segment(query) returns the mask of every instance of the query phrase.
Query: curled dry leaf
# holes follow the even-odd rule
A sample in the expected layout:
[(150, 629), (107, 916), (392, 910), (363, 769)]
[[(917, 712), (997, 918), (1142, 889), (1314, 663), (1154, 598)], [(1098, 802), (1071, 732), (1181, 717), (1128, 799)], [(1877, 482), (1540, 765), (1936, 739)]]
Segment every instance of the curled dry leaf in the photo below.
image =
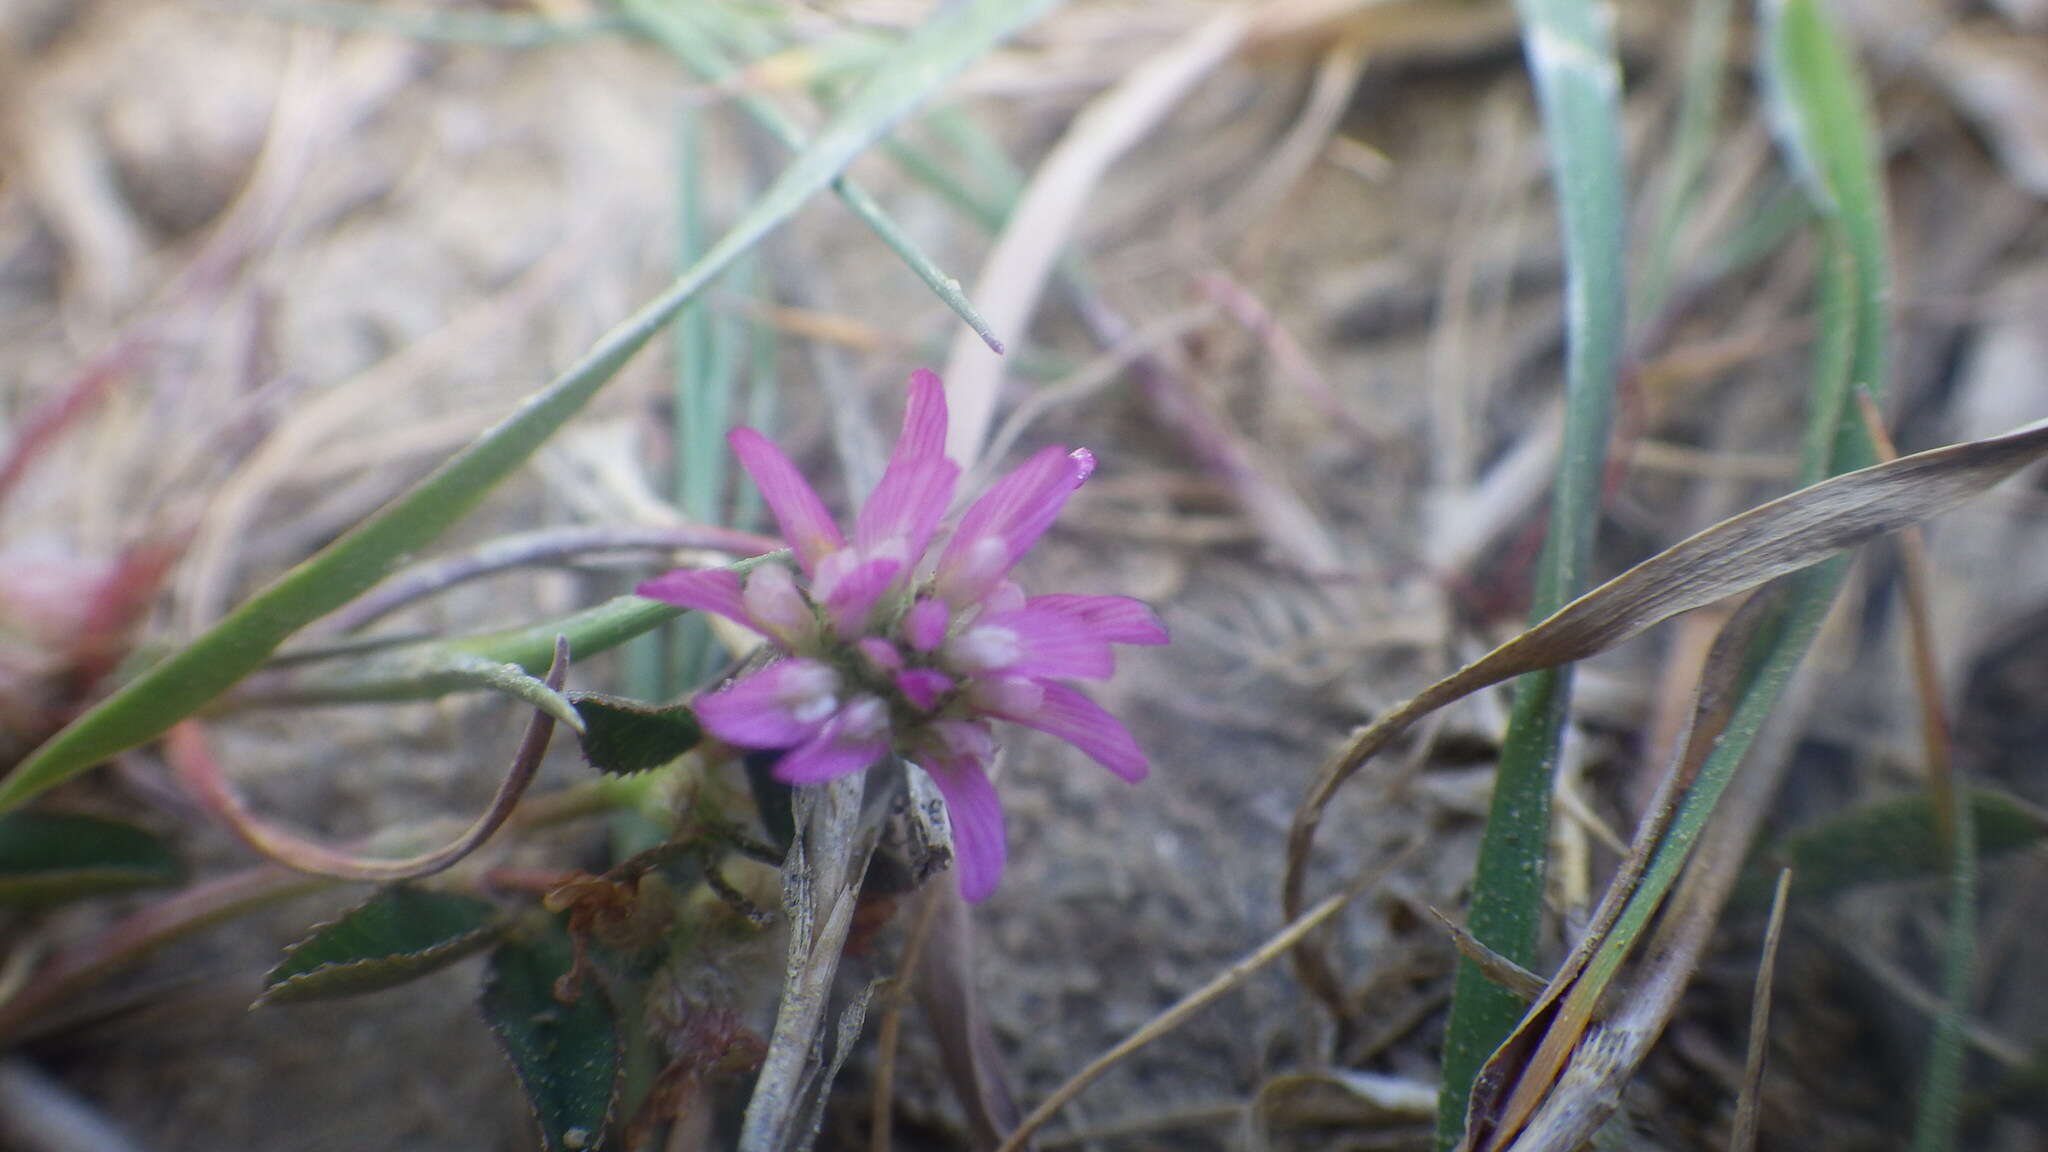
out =
[[(1306, 898), (1307, 864), (1322, 817), (1337, 789), (1414, 722), (1456, 700), (1529, 671), (1558, 666), (1598, 654), (1675, 615), (1741, 593), (1811, 565), (1873, 537), (1935, 516), (1982, 492), (2048, 452), (2048, 421), (2039, 421), (2002, 435), (1928, 451), (1828, 479), (1717, 524), (1654, 556), (1566, 605), (1558, 612), (1361, 729), (1322, 767), (1290, 830), (1283, 902), (1288, 917), (1298, 916)], [(1295, 951), (1296, 968), (1305, 985), (1335, 1011), (1341, 1011), (1340, 983), (1317, 942), (1309, 940)]]

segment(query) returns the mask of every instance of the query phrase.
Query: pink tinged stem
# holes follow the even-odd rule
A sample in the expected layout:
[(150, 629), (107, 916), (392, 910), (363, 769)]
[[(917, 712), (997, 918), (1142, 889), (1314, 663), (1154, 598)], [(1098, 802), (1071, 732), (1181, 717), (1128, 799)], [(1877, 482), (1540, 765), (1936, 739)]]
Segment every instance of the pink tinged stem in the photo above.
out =
[(996, 483), (967, 512), (939, 560), (935, 585), (941, 596), (958, 607), (978, 601), (996, 586), (1054, 521), (1070, 495), (1094, 469), (1094, 457), (1083, 449), (1069, 455), (1062, 446), (1047, 446)]
[(1124, 779), (1134, 782), (1144, 780), (1149, 770), (1147, 760), (1135, 740), (1119, 721), (1078, 690), (1052, 681), (1037, 681), (1043, 695), (1038, 707), (1028, 712), (997, 711), (996, 715), (1065, 740)]
[(787, 783), (801, 785), (820, 783), (870, 767), (887, 755), (890, 745), (887, 705), (875, 696), (860, 696), (830, 717), (812, 738), (782, 758), (774, 768), (774, 776)]
[(693, 708), (706, 731), (729, 744), (751, 748), (789, 748), (811, 740), (838, 709), (838, 676), (825, 664), (805, 659), (786, 659), (743, 677), (719, 691), (698, 695)]
[(679, 569), (637, 585), (635, 591), (637, 595), (667, 603), (680, 608), (716, 613), (757, 631), (764, 631), (743, 598), (741, 580), (738, 574), (726, 568), (708, 569)]
[(1168, 632), (1151, 608), (1142, 602), (1129, 597), (1068, 594), (1049, 594), (1029, 598), (1026, 603), (1028, 609), (1058, 613), (1086, 624), (1107, 642), (1135, 645), (1164, 645), (1171, 641)]
[(1006, 854), (1005, 824), (998, 795), (979, 762), (966, 758), (934, 761), (927, 772), (945, 799), (952, 836), (957, 877), (962, 898), (971, 903), (983, 901), (996, 890), (1002, 876)]
[(753, 429), (742, 427), (728, 433), (728, 442), (740, 463), (754, 481), (807, 576), (813, 576), (821, 559), (845, 545), (838, 525), (817, 494), (791, 460), (768, 439)]

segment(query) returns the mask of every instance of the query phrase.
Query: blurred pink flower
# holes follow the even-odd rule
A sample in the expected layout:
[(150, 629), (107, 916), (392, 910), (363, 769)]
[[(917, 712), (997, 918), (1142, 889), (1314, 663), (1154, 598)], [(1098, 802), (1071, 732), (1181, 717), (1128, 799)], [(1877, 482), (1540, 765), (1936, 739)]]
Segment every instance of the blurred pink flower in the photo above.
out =
[(994, 892), (1006, 858), (1003, 816), (988, 769), (996, 749), (991, 721), (1005, 720), (1059, 736), (1128, 781), (1144, 779), (1148, 761), (1124, 726), (1067, 681), (1107, 679), (1114, 670), (1112, 644), (1165, 645), (1169, 635), (1148, 606), (1132, 598), (1062, 594), (1028, 597), (1008, 576), (1095, 467), (1090, 452), (1053, 446), (1040, 450), (977, 499), (942, 542), (939, 528), (953, 500), (961, 469), (944, 455), (948, 413), (939, 377), (921, 370), (912, 376), (902, 432), (881, 479), (859, 512), (850, 541), (790, 459), (756, 430), (736, 428), (727, 439), (779, 523), (801, 573), (770, 561), (742, 576), (729, 569), (677, 570), (638, 586), (639, 594), (678, 606), (720, 614), (766, 636), (784, 657), (695, 699), (699, 720), (718, 739), (746, 749), (787, 749), (774, 770), (785, 783), (813, 784), (867, 768), (894, 751), (927, 771), (947, 801), (962, 894), (975, 902)]

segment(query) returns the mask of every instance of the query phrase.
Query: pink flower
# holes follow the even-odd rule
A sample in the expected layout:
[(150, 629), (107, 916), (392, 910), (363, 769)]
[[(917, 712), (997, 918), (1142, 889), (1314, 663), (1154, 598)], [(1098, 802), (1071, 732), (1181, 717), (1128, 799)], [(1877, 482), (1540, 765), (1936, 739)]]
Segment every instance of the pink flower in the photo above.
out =
[(1123, 725), (1066, 681), (1107, 679), (1114, 671), (1113, 644), (1165, 645), (1169, 635), (1148, 606), (1131, 598), (1064, 594), (1029, 597), (1008, 577), (1095, 466), (1090, 452), (1047, 446), (991, 487), (941, 540), (961, 469), (944, 455), (948, 411), (939, 377), (923, 370), (912, 375), (902, 434), (881, 479), (856, 518), (851, 541), (792, 462), (758, 431), (739, 427), (727, 439), (774, 515), (801, 572), (767, 561), (743, 576), (729, 569), (677, 570), (638, 586), (640, 595), (725, 616), (767, 637), (784, 657), (694, 701), (700, 721), (719, 740), (744, 748), (789, 750), (776, 763), (775, 775), (792, 785), (817, 783), (872, 766), (893, 751), (929, 773), (948, 803), (962, 894), (976, 902), (995, 890), (1006, 858), (1003, 816), (988, 770), (996, 750), (992, 721), (1006, 720), (1061, 737), (1126, 780), (1141, 781), (1149, 769), (1144, 755)]

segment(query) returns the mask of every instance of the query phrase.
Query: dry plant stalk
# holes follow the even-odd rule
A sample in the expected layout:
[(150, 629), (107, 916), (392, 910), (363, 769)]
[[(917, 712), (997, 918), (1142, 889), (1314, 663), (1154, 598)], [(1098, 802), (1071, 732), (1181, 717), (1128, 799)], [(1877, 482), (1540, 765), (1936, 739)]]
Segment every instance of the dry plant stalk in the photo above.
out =
[(1769, 1047), (1768, 1036), (1776, 959), (1781, 939), (1792, 871), (1787, 867), (1780, 871), (1764, 941), (1757, 980), (1754, 991), (1744, 1074), (1738, 1098), (1729, 1146), (1730, 1152), (1755, 1152), (1759, 1127), (1762, 1079)]

